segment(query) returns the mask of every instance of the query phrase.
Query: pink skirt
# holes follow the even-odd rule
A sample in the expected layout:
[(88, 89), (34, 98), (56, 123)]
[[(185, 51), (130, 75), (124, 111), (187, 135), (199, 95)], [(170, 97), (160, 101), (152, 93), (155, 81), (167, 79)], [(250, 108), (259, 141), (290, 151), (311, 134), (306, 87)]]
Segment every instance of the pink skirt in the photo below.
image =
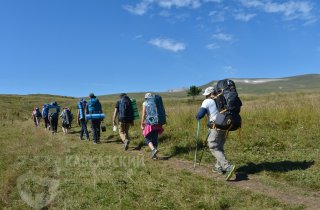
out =
[(144, 128), (143, 132), (143, 136), (145, 137), (152, 131), (157, 131), (158, 133), (159, 134), (160, 134), (165, 130), (161, 127), (163, 126), (159, 124), (153, 125), (146, 124), (146, 126)]

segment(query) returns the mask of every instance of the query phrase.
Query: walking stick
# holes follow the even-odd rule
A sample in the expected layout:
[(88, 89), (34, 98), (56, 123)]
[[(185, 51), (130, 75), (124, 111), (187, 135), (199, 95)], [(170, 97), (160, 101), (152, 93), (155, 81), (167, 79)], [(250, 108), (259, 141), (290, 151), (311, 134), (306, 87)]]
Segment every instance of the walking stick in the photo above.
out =
[[(200, 166), (203, 155), (204, 151), (206, 148), (205, 144), (204, 147), (203, 147), (201, 155), (199, 161), (199, 166)], [(206, 143), (210, 133), (210, 129), (209, 128), (208, 132), (205, 142)]]
[(197, 160), (197, 156), (198, 142), (199, 132), (200, 126), (200, 122), (199, 119), (197, 123), (196, 138), (196, 146), (194, 160), (194, 171), (195, 169)]

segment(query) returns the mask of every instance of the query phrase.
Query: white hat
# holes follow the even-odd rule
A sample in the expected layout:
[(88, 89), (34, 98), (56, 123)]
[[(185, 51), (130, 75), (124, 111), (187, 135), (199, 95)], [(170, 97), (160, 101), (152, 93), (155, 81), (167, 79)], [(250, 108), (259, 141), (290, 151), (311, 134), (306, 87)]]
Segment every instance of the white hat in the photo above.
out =
[(150, 93), (146, 93), (144, 98), (147, 99), (147, 98), (151, 98), (152, 96), (152, 94)]
[(208, 89), (207, 87), (202, 95), (206, 96), (210, 94), (215, 92), (215, 91), (214, 87), (208, 87)]

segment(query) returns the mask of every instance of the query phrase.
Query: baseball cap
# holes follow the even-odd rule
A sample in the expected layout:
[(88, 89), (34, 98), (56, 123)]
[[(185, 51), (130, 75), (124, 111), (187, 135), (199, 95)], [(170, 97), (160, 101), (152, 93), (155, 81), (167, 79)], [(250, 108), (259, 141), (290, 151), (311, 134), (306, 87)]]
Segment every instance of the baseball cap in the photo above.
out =
[(202, 95), (206, 96), (210, 94), (215, 92), (215, 91), (214, 87), (208, 87), (208, 89), (207, 87)]
[(146, 93), (144, 98), (147, 99), (147, 98), (151, 98), (152, 96), (152, 94), (150, 93)]

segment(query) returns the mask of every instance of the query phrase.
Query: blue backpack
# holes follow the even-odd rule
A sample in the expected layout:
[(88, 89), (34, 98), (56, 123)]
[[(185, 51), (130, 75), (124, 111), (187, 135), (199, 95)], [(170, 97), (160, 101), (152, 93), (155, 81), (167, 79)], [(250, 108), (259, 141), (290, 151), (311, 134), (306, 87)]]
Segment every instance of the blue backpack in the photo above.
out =
[(119, 121), (122, 122), (127, 122), (129, 123), (133, 121), (134, 120), (134, 116), (133, 109), (132, 107), (130, 98), (128, 96), (124, 96), (120, 99), (119, 104)]
[(89, 114), (101, 113), (102, 111), (101, 105), (98, 99), (96, 98), (91, 98), (89, 101), (87, 107), (88, 105), (88, 110)]
[(159, 124), (164, 125), (162, 124), (166, 124), (166, 114), (162, 99), (162, 97), (158, 95), (156, 95), (152, 97), (147, 99), (146, 103), (146, 122), (151, 125)]
[(48, 104), (44, 104), (42, 110), (42, 117), (44, 118), (48, 117), (48, 115), (49, 109)]
[(79, 119), (85, 119), (85, 115), (84, 104), (85, 104), (83, 100), (82, 100), (78, 102), (77, 106), (79, 110)]

